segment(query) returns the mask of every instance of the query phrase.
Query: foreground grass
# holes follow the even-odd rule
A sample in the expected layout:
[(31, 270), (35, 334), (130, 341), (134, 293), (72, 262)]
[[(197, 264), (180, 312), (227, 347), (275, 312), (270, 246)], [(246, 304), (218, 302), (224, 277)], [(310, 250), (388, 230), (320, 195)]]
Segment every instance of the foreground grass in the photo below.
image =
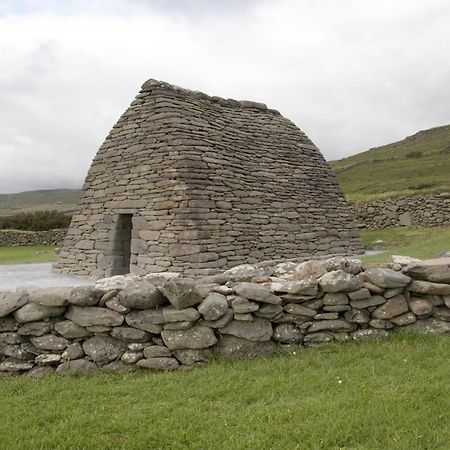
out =
[(414, 227), (399, 227), (377, 230), (361, 230), (361, 237), (366, 247), (373, 247), (375, 241), (382, 240), (383, 244), (377, 244), (387, 250), (381, 254), (363, 257), (362, 260), (366, 262), (385, 262), (389, 261), (391, 255), (396, 255), (409, 256), (421, 259), (434, 258), (438, 257), (441, 253), (450, 251), (450, 227), (438, 227), (434, 228)]
[(1, 448), (16, 449), (257, 449), (449, 449), (449, 360), (450, 342), (448, 338), (428, 335), (423, 336), (402, 332), (384, 342), (338, 344), (316, 349), (298, 350), (296, 354), (241, 361), (216, 360), (201, 368), (173, 373), (102, 374), (89, 377), (49, 377), (39, 382), (20, 377), (0, 379), (1, 392), (0, 425)]
[(56, 261), (57, 257), (55, 250), (55, 246), (25, 246), (21, 247), (0, 247), (0, 264), (32, 263), (43, 262), (51, 262)]

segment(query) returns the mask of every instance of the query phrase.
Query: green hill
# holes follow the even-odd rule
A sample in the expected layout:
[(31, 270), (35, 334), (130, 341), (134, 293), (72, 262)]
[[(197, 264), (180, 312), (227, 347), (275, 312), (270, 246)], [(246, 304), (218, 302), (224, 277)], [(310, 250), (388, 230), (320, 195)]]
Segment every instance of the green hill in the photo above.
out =
[(30, 191), (12, 194), (0, 194), (0, 216), (7, 216), (26, 211), (49, 210), (56, 210), (69, 213), (74, 210), (79, 199), (81, 191), (74, 189), (57, 189), (55, 190), (42, 190)]
[(336, 173), (347, 199), (353, 202), (362, 202), (376, 199), (434, 192), (450, 191), (450, 125), (446, 125), (419, 132), (400, 141), (394, 143), (371, 149), (365, 152), (336, 161), (329, 162)]

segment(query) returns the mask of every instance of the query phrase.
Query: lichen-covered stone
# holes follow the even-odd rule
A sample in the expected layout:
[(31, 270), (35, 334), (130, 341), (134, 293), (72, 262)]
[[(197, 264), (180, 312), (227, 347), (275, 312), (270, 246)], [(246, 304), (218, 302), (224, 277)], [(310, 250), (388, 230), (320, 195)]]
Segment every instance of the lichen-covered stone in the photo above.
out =
[(99, 363), (106, 363), (118, 359), (127, 349), (126, 343), (120, 340), (110, 336), (103, 336), (99, 335), (88, 338), (82, 345), (84, 353), (93, 361)]
[(124, 320), (124, 315), (106, 308), (94, 307), (70, 306), (67, 310), (65, 317), (75, 323), (84, 327), (97, 326), (97, 325), (104, 326), (118, 326), (122, 324)]
[(164, 330), (160, 333), (165, 344), (170, 350), (183, 349), (199, 349), (211, 347), (217, 343), (217, 339), (212, 329), (208, 327), (198, 325), (185, 331), (179, 330), (181, 331)]
[(231, 335), (245, 339), (255, 341), (266, 341), (270, 340), (273, 334), (272, 326), (269, 320), (261, 318), (255, 318), (255, 320), (251, 322), (236, 321), (232, 321), (222, 328), (220, 328), (220, 334), (226, 334)]

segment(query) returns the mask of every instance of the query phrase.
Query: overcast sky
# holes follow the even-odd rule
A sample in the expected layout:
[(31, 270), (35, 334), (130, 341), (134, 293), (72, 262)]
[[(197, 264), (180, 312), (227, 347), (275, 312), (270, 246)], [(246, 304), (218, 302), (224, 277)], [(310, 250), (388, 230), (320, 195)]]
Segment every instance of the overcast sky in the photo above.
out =
[(0, 193), (49, 188), (80, 188), (95, 153), (110, 129), (138, 92), (141, 84), (148, 78), (158, 79), (213, 95), (264, 102), (295, 122), (319, 147), (327, 159), (336, 159), (403, 138), (419, 130), (450, 123), (450, 2), (446, 0), (96, 0), (0, 0)]

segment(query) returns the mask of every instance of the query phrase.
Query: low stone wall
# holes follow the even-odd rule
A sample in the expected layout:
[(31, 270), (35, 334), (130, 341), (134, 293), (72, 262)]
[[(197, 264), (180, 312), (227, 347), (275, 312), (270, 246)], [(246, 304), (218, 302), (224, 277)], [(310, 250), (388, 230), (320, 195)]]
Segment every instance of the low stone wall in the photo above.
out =
[(58, 245), (62, 243), (67, 233), (67, 229), (52, 229), (54, 230), (42, 231), (30, 231), (8, 230), (0, 230), (0, 246), (10, 247), (11, 246), (24, 246), (47, 245)]
[(287, 262), (268, 267), (248, 265), (238, 266), (218, 275), (194, 279), (185, 278), (175, 273), (154, 274), (143, 277), (119, 276), (100, 280), (92, 287), (27, 288), (14, 293), (0, 292), (0, 373), (11, 374), (23, 372), (37, 378), (51, 372), (87, 374), (101, 368), (111, 370), (131, 370), (135, 369), (172, 370), (207, 362), (214, 348), (221, 354), (231, 357), (250, 357), (274, 353), (279, 349), (290, 351), (306, 346), (317, 346), (334, 341), (368, 340), (387, 337), (392, 330), (406, 325), (421, 330), (442, 333), (450, 333), (450, 258), (411, 263), (405, 267), (395, 264), (364, 270), (359, 260), (335, 258), (325, 261)]
[(384, 228), (411, 225), (418, 225), (427, 227), (446, 226), (450, 225), (450, 193), (441, 193), (437, 194), (412, 196), (406, 196), (393, 199), (378, 200), (373, 202), (351, 205), (353, 210), (359, 227), (371, 229)]

